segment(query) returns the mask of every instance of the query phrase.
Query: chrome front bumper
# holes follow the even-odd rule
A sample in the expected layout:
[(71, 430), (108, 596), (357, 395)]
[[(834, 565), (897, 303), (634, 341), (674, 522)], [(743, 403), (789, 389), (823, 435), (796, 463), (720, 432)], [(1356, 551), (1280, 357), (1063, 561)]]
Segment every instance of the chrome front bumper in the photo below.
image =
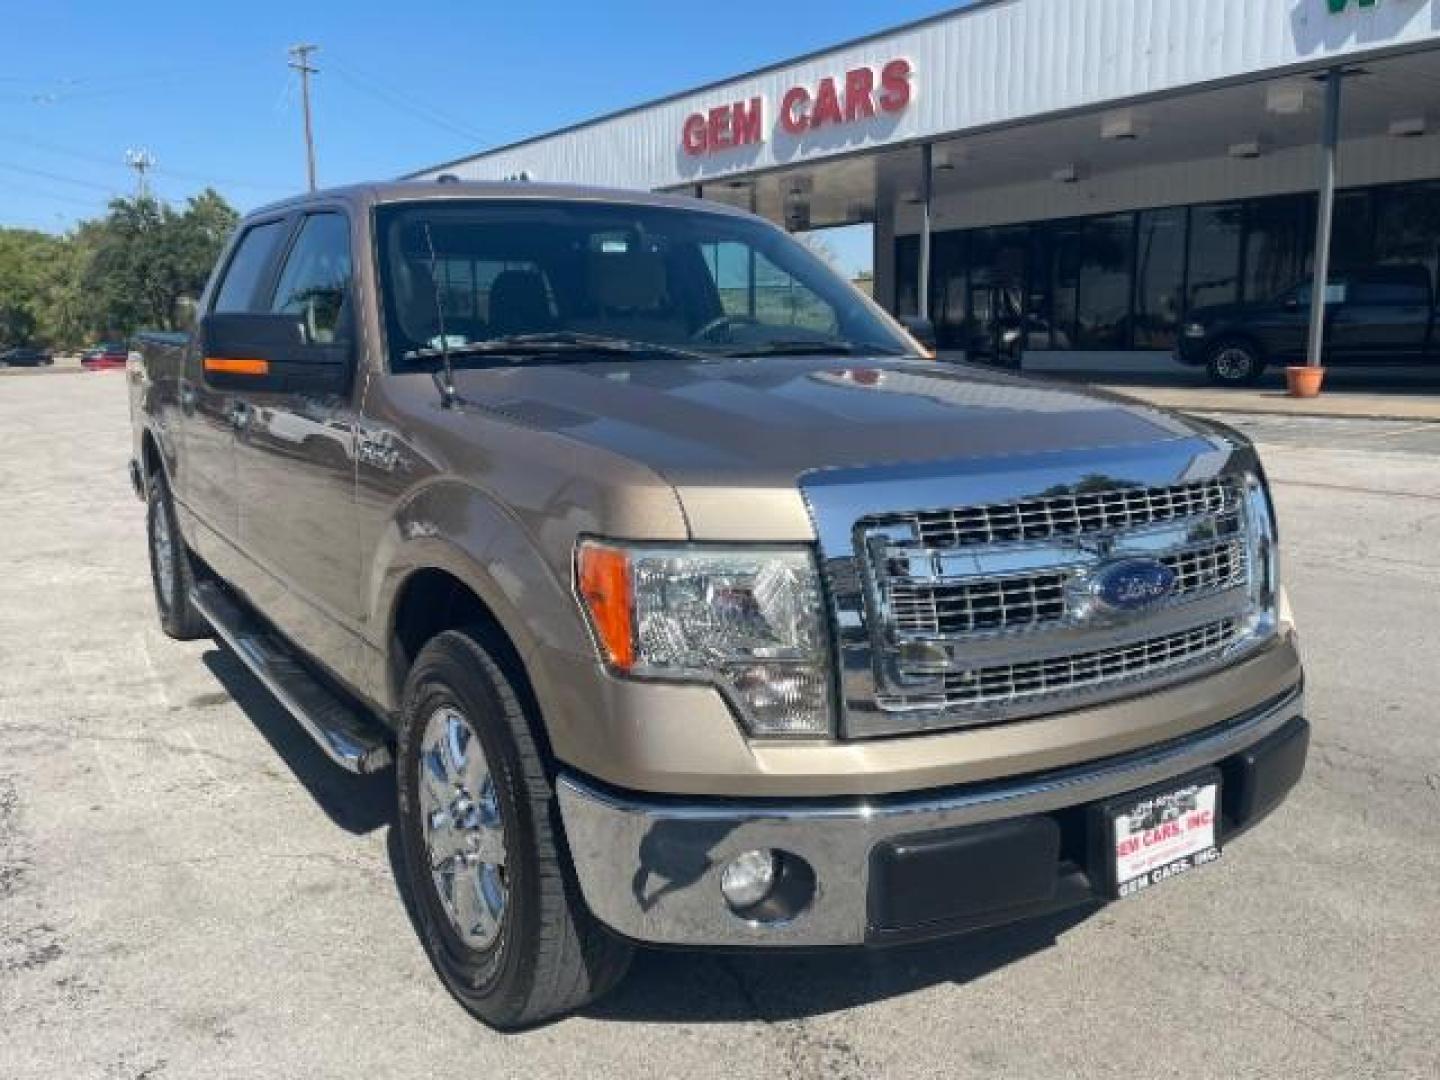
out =
[[(586, 902), (597, 917), (616, 932), (637, 941), (684, 946), (761, 947), (817, 947), (862, 944), (873, 938), (869, 921), (871, 851), (883, 841), (1065, 810), (1169, 780), (1241, 754), (1303, 714), (1303, 696), (1298, 686), (1286, 697), (1203, 733), (1151, 750), (1014, 781), (964, 787), (906, 797), (865, 800), (743, 801), (680, 799), (615, 793), (568, 774), (559, 778), (558, 796), (572, 857)], [(757, 923), (739, 917), (728, 908), (718, 884), (722, 868), (737, 854), (755, 848), (774, 848), (802, 858), (813, 869), (817, 886), (811, 904), (795, 917), (781, 923)]]

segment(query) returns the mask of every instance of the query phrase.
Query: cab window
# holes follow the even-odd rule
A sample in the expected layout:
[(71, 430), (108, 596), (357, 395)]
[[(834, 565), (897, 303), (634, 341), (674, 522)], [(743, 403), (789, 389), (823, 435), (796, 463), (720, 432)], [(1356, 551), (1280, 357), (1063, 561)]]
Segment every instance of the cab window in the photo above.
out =
[(304, 320), (307, 341), (316, 344), (331, 344), (346, 337), (347, 300), (352, 268), (348, 223), (343, 215), (336, 213), (318, 213), (306, 216), (281, 273), (270, 307), (271, 312), (298, 315)]
[(255, 225), (247, 230), (234, 251), (217, 291), (211, 310), (217, 313), (256, 311), (257, 296), (278, 247), (286, 235), (286, 221), (276, 220)]

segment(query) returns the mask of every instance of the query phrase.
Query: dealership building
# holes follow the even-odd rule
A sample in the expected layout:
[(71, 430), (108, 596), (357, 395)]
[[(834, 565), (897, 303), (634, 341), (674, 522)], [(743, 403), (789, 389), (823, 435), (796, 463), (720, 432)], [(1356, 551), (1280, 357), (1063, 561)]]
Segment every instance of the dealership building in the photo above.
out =
[(958, 10), (414, 174), (422, 178), (572, 182), (681, 193), (749, 208), (796, 231), (866, 223), (873, 225), (875, 296), (897, 315), (929, 315), (944, 349), (980, 355), (1013, 352), (1030, 368), (1117, 368), (1154, 363), (1170, 353), (1191, 309), (1229, 301), (1270, 298), (1312, 273), (1318, 248), (1336, 272), (1376, 265), (1423, 264), (1434, 287), (1440, 256), (1440, 0), (978, 0)]

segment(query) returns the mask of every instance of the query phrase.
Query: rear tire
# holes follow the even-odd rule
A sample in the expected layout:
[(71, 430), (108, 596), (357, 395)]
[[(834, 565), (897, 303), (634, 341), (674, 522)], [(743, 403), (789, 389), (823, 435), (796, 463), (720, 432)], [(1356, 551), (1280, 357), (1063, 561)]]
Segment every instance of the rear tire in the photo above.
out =
[(455, 998), (474, 1015), (498, 1030), (521, 1028), (570, 1012), (600, 997), (624, 978), (633, 948), (601, 926), (584, 905), (565, 843), (550, 769), (518, 687), (522, 685), (482, 629), (441, 632), (422, 649), (407, 678), (403, 696), (397, 774), (401, 847), (421, 938), (434, 967)]
[(1216, 343), (1207, 354), (1206, 368), (1210, 381), (1217, 386), (1237, 387), (1254, 385), (1261, 377), (1265, 368), (1264, 357), (1253, 343), (1240, 339), (1227, 339)]
[(147, 542), (152, 581), (160, 624), (167, 635), (178, 640), (196, 640), (210, 635), (210, 626), (190, 601), (190, 593), (194, 586), (194, 575), (191, 557), (179, 529), (170, 492), (163, 473), (157, 471), (151, 475), (146, 486), (147, 508)]

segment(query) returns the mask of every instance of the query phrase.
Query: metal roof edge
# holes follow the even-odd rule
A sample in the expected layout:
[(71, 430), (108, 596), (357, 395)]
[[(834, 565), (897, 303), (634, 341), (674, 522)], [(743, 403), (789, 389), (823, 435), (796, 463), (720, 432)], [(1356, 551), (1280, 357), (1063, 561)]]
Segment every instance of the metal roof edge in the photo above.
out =
[(896, 26), (877, 31), (740, 73), (555, 129), (551, 131), (482, 150), (401, 175), (398, 180), (422, 179), (433, 173), (494, 155), (518, 149), (647, 110), (669, 104), (684, 98), (720, 89), (730, 84), (775, 72), (838, 52), (953, 19), (972, 15), (979, 11), (1003, 4), (1018, 3), (1023, 0), (972, 0), (966, 4)]

